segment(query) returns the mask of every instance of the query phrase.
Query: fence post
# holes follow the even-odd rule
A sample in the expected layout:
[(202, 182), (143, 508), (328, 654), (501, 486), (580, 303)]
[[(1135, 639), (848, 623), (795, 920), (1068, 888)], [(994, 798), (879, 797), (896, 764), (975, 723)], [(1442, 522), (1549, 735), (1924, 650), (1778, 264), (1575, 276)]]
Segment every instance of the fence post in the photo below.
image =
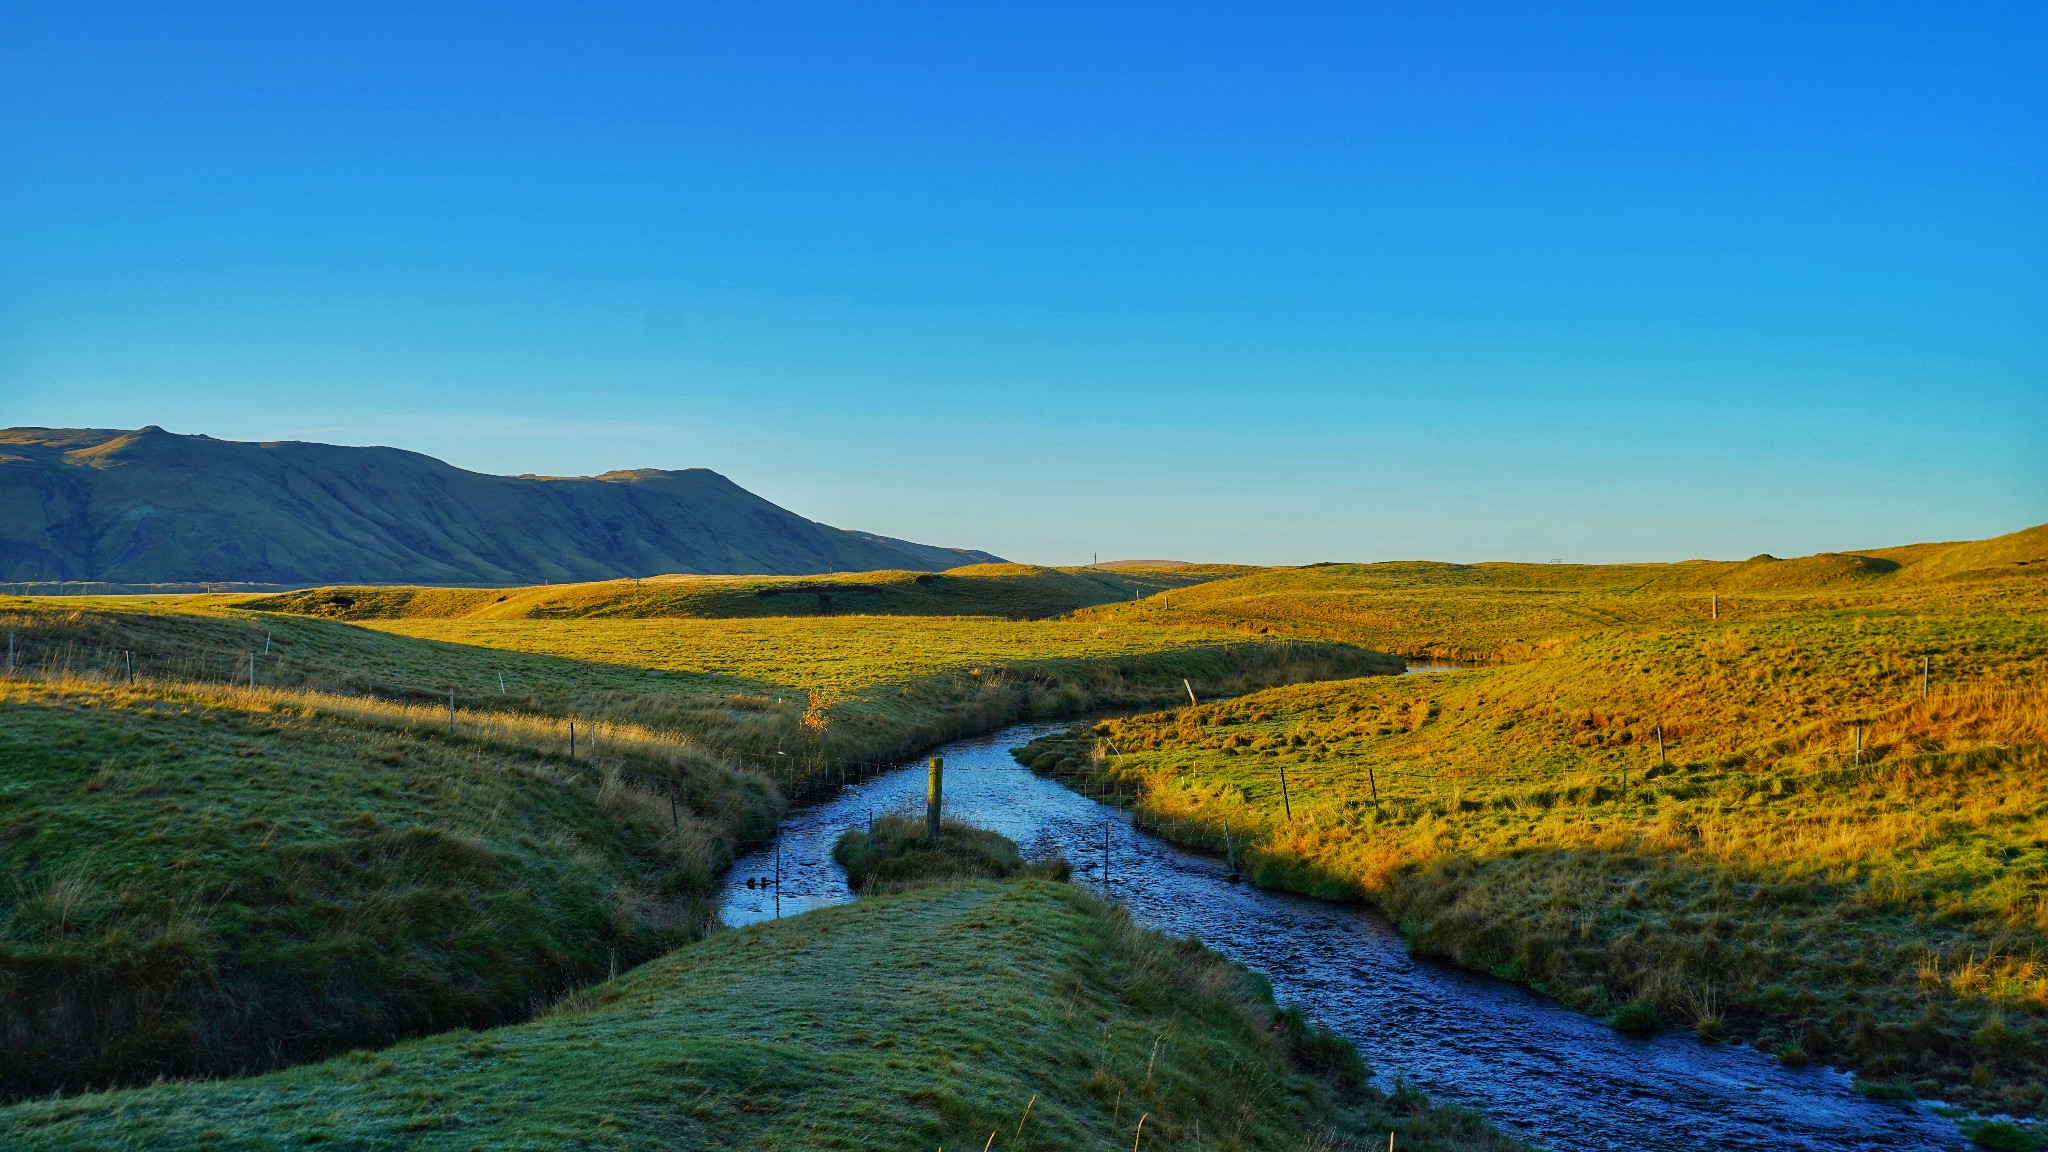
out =
[(256, 652), (252, 649), (248, 654), (249, 658), (248, 675), (248, 681), (250, 689), (253, 690), (256, 684)]
[(928, 841), (936, 841), (940, 835), (943, 782), (943, 762), (941, 757), (934, 756), (929, 759), (926, 819), (926, 832)]
[(568, 723), (569, 757), (573, 760), (575, 757), (576, 743), (575, 726), (575, 722), (572, 718)]
[(448, 712), (449, 719), (448, 728), (451, 734), (455, 732), (456, 712), (455, 690), (451, 687), (449, 691)]
[[(1928, 697), (1929, 673), (1930, 657), (1923, 653), (1923, 662), (1920, 697), (1924, 702)], [(10, 650), (10, 670), (11, 668), (11, 648)]]
[(1372, 802), (1376, 810), (1380, 804), (1377, 796), (1376, 777), (1373, 767), (1368, 762), (1367, 766), (1368, 770), (1369, 785), (1371, 789)]
[(1291, 821), (1291, 803), (1289, 796), (1284, 761), (1278, 765), (1280, 783), (1283, 797), (1283, 805), (1287, 819)]

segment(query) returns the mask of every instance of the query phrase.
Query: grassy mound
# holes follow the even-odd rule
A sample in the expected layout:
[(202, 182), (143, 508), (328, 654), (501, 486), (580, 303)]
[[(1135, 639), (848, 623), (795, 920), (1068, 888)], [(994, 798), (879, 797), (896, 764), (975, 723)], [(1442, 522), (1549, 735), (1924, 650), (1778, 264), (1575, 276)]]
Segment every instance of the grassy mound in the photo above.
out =
[(172, 1084), (0, 1108), (0, 1144), (29, 1151), (144, 1146), (161, 1150), (269, 1148), (321, 1143), (358, 1149), (977, 1148), (992, 1144), (1036, 1148), (1300, 1149), (1351, 1139), (1380, 1148), (1394, 1130), (1401, 1150), (1509, 1148), (1474, 1119), (1406, 1097), (1389, 1101), (1357, 1083), (1355, 1057), (1276, 1009), (1261, 983), (1204, 950), (1137, 930), (1119, 912), (1065, 885), (1028, 882), (931, 887), (713, 936), (569, 1000), (540, 1019), (488, 1032), (449, 1034), (243, 1081)]
[(1062, 882), (1069, 877), (1069, 865), (1062, 859), (1036, 863), (1025, 861), (1014, 842), (994, 832), (951, 821), (943, 821), (938, 839), (927, 839), (922, 822), (891, 814), (875, 821), (872, 830), (850, 829), (835, 843), (834, 858), (846, 871), (850, 889), (867, 894), (889, 892), (936, 882), (976, 879), (1005, 880), (1029, 875)]
[[(1498, 577), (1416, 565), (1380, 599), (1387, 618), (1425, 606), (1441, 637), (1539, 637), (1516, 662), (1459, 673), (1285, 686), (1218, 703), (1091, 725), (1020, 749), (1022, 760), (1100, 794), (1128, 797), (1161, 833), (1221, 852), (1226, 819), (1245, 871), (1261, 883), (1379, 903), (1420, 949), (1542, 986), (1565, 1001), (1637, 1029), (1654, 1021), (1747, 1040), (1792, 1062), (1825, 1061), (1858, 1069), (1880, 1090), (1931, 1095), (2025, 1116), (2048, 1109), (2048, 564), (2022, 563), (2039, 531), (1988, 543), (1889, 550), (1882, 565), (1843, 557), (1730, 566), (1755, 571), (1792, 564), (1773, 599), (1721, 599), (1719, 609), (1641, 592), (1633, 602), (1591, 577), (1576, 591), (1557, 582), (1515, 607)], [(1332, 634), (1354, 633), (1359, 599), (1323, 621)], [(1901, 583), (1902, 576), (1937, 563), (1947, 575)]]
[[(662, 762), (614, 748), (598, 766), (558, 754), (550, 732), (480, 731), (469, 716), (455, 736), (400, 709), (276, 693), (239, 693), (0, 680), (0, 868), (8, 876), (0, 904), (0, 1094), (14, 1096), (168, 1076), (243, 1072), (449, 1027), (497, 1024), (702, 933), (734, 836), (757, 836), (771, 827), (777, 804), (764, 782), (682, 756)], [(619, 768), (664, 781), (679, 803), (620, 778)]]

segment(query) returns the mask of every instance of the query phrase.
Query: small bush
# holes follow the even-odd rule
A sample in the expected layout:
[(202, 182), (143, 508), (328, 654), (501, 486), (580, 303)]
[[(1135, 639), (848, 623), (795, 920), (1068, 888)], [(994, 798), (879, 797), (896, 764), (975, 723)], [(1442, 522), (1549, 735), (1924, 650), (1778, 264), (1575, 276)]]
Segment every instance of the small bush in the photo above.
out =
[(1617, 1030), (1630, 1035), (1651, 1035), (1663, 1028), (1663, 1022), (1654, 1005), (1647, 998), (1637, 997), (1622, 1005), (1611, 1017), (1610, 1023)]
[(1992, 1152), (2035, 1152), (2044, 1145), (2034, 1129), (2001, 1120), (1990, 1120), (1964, 1124), (1964, 1131), (1973, 1143)]
[(874, 823), (873, 834), (857, 829), (846, 832), (834, 846), (834, 859), (846, 869), (850, 889), (867, 894), (898, 891), (929, 883), (971, 879), (1010, 879), (1028, 876), (1064, 881), (1071, 871), (1064, 858), (1035, 863), (1024, 860), (1014, 842), (996, 833), (951, 821), (943, 823), (937, 841), (927, 840), (923, 823), (899, 816), (885, 816)]

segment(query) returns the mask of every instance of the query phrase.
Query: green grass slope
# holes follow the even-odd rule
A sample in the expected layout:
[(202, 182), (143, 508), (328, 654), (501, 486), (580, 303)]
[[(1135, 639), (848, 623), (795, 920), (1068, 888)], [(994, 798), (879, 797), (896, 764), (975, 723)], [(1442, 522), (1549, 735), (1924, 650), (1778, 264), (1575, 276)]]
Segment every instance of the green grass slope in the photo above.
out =
[(0, 430), (0, 581), (83, 580), (130, 584), (209, 581), (297, 584), (340, 581), (513, 584), (688, 572), (812, 573), (837, 570), (936, 569), (995, 559), (986, 553), (908, 544), (822, 525), (780, 508), (706, 469), (614, 471), (597, 477), (490, 476), (468, 472), (411, 451), (292, 442), (246, 443), (177, 435), (152, 426), (135, 431), (19, 428)]
[[(0, 1095), (17, 1096), (106, 1083), (253, 1070), (449, 1027), (498, 1023), (702, 933), (734, 839), (770, 829), (778, 804), (764, 782), (680, 755), (664, 762), (616, 745), (599, 764), (570, 759), (530, 732), (481, 729), (467, 718), (455, 736), (390, 707), (282, 694), (0, 679), (0, 868), (8, 879), (0, 904)], [(676, 792), (680, 807), (617, 776), (620, 768)]]
[(247, 610), (293, 613), (354, 621), (410, 619), (570, 619), (741, 618), (837, 615), (991, 616), (1012, 619), (1041, 619), (1096, 605), (1127, 600), (1248, 570), (1221, 566), (1106, 571), (1010, 564), (977, 564), (940, 572), (888, 571), (800, 577), (659, 576), (651, 579), (504, 589), (393, 587), (331, 587), (266, 596), (235, 602)]
[(1468, 1117), (1434, 1110), (1415, 1098), (1388, 1100), (1344, 1079), (1345, 1055), (1276, 1009), (1260, 983), (1201, 950), (1137, 931), (1119, 913), (1064, 885), (1028, 881), (927, 888), (713, 936), (568, 1001), (536, 1021), (486, 1032), (444, 1035), (248, 1080), (159, 1086), (0, 1108), (0, 1144), (19, 1149), (271, 1149), (319, 1144), (358, 1149), (957, 1148), (1300, 1149), (1350, 1141), (1381, 1148), (1394, 1130), (1401, 1150), (1509, 1147)]

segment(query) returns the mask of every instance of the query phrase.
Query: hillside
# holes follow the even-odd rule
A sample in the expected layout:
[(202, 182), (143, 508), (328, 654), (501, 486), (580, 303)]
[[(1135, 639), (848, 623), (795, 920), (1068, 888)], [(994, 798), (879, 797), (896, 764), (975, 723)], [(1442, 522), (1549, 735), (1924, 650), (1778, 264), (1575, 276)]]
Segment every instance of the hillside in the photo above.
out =
[(1713, 621), (1753, 620), (1827, 606), (1880, 603), (1893, 607), (1971, 602), (1987, 614), (2032, 582), (2007, 579), (2048, 572), (2048, 524), (1981, 541), (1924, 544), (1784, 559), (1761, 554), (1748, 560), (1591, 565), (1409, 561), (1261, 569), (1172, 591), (1132, 604), (1104, 604), (1081, 614), (1100, 623), (1150, 621), (1356, 643), (1413, 658), (1491, 662), (1540, 656), (1575, 637)]
[(672, 742), (612, 735), (600, 761), (589, 741), (572, 757), (554, 724), (465, 717), (458, 733), (444, 729), (440, 711), (270, 691), (0, 678), (0, 860), (13, 888), (0, 933), (0, 1098), (169, 1076), (242, 1072), (456, 1026), (484, 1026), (524, 1017), (534, 1005), (700, 935), (712, 915), (711, 895), (736, 839), (760, 837), (780, 806), (767, 784)]
[(491, 476), (468, 472), (412, 451), (298, 442), (247, 443), (173, 434), (153, 426), (134, 431), (19, 428), (0, 431), (0, 581), (92, 581), (133, 585), (208, 581), (296, 584), (349, 582), (507, 585), (690, 573), (801, 574), (889, 569), (938, 570), (999, 559), (986, 553), (924, 545), (817, 524), (763, 500), (709, 469), (616, 471), (595, 477)]
[(1943, 1098), (1991, 1113), (2048, 1113), (2048, 914), (2048, 697), (2048, 532), (2038, 527), (1991, 540), (1733, 563), (1595, 566), (1412, 564), (1326, 567), (1264, 573), (1080, 614), (1333, 637), (1487, 661), (1471, 671), (1272, 688), (1227, 701), (1087, 725), (1024, 750), (1026, 761), (1096, 791), (1131, 797), (1146, 822), (1172, 838), (1222, 851), (1226, 825), (1245, 873), (1257, 883), (1375, 903), (1421, 951), (1529, 983), (1625, 1027), (1689, 1026), (1705, 1038), (1738, 1037), (1793, 1064), (1815, 1060), (1855, 1069), (1881, 1093)]

